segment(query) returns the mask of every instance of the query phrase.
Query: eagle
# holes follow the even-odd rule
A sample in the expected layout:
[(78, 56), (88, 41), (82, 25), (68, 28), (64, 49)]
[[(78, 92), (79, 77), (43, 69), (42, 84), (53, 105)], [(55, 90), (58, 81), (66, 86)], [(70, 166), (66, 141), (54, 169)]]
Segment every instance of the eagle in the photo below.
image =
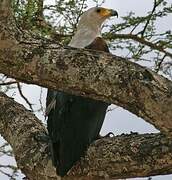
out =
[[(47, 126), (50, 139), (52, 160), (53, 164), (56, 168), (57, 174), (62, 177), (66, 175), (67, 173), (78, 160), (83, 156), (90, 144), (94, 141), (99, 138), (99, 134), (104, 120), (107, 108), (109, 104), (98, 100), (94, 100), (89, 98), (78, 96), (59, 91), (48, 89), (47, 95), (46, 106), (46, 113), (48, 117), (47, 122)], [(109, 52), (108, 46), (105, 41), (101, 36), (101, 31), (103, 22), (108, 18), (112, 16), (118, 16), (117, 11), (101, 7), (94, 7), (89, 9), (81, 15), (77, 28), (76, 32), (69, 44), (70, 47), (78, 48), (82, 48), (100, 51)]]

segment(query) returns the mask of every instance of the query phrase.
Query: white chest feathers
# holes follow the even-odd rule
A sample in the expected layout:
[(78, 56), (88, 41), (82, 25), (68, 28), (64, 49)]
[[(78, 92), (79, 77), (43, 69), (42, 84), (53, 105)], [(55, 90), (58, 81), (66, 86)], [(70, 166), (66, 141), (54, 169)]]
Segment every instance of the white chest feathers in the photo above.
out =
[(100, 32), (99, 30), (95, 31), (94, 29), (94, 31), (87, 28), (81, 28), (81, 29), (77, 31), (75, 35), (73, 37), (70, 43), (69, 42), (69, 46), (77, 48), (84, 48), (89, 45), (94, 41), (96, 37), (101, 37)]

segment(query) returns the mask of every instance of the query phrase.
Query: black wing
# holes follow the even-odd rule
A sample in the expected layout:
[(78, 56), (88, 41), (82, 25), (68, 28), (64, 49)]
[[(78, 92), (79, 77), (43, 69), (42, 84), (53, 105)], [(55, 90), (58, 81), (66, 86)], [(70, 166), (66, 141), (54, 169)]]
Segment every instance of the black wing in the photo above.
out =
[[(81, 156), (83, 156), (88, 147), (92, 142), (98, 138), (105, 116), (108, 104), (106, 103), (88, 98), (77, 96), (67, 94), (67, 93), (48, 90), (47, 99), (47, 108), (48, 120), (47, 122), (48, 126), (48, 130), (52, 145), (52, 157), (53, 163), (57, 170), (57, 172), (60, 176), (64, 176), (68, 171), (75, 163), (75, 162), (79, 160)], [(109, 52), (108, 48), (105, 42), (102, 38), (96, 38), (94, 42), (85, 48), (90, 49), (99, 50)]]

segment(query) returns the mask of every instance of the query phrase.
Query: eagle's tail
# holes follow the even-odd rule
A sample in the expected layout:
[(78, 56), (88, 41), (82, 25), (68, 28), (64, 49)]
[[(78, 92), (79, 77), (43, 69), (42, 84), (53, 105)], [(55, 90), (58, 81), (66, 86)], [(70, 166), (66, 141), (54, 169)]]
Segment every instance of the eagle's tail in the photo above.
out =
[[(51, 153), (53, 166), (56, 168), (56, 172), (59, 176), (64, 177), (76, 162), (78, 160), (71, 158), (73, 156), (71, 155), (78, 156), (78, 157), (77, 158), (79, 161), (81, 152), (79, 152), (79, 155), (77, 153), (77, 148), (76, 151), (76, 155), (75, 152), (71, 151), (69, 150), (71, 149), (66, 150), (67, 148), (66, 146), (65, 148), (61, 154), (61, 157), (60, 154), (60, 148), (59, 143), (52, 143), (51, 146)], [(82, 153), (83, 155), (83, 151), (82, 149)]]

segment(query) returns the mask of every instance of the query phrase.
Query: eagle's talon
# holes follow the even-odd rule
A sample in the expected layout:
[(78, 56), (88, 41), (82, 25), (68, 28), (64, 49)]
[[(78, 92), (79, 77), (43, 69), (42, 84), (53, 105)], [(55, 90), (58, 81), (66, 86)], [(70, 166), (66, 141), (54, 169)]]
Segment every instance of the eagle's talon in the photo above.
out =
[(103, 136), (99, 135), (97, 139), (100, 139), (109, 137), (109, 138), (114, 136), (114, 133), (112, 132), (111, 132), (107, 133), (107, 134)]

